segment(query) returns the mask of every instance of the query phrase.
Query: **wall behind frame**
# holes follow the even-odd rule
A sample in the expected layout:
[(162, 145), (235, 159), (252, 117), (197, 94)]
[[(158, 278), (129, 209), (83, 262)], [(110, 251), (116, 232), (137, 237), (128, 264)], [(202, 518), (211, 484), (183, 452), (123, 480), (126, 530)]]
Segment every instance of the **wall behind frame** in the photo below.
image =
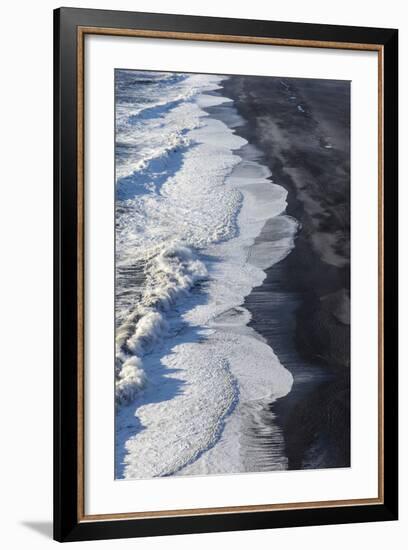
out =
[[(317, 0), (268, 3), (263, 0), (224, 2), (214, 0), (192, 3), (187, 0), (153, 0), (125, 1), (99, 0), (32, 3), (25, 0), (17, 4), (7, 3), (3, 8), (3, 26), (1, 35), (2, 79), (0, 109), (1, 122), (2, 178), (0, 209), (2, 263), (0, 288), (3, 382), (0, 402), (2, 423), (2, 452), (0, 456), (2, 477), (2, 539), (8, 549), (24, 547), (35, 550), (51, 548), (52, 488), (52, 10), (60, 5), (91, 8), (148, 11), (350, 25), (396, 27), (400, 29), (400, 98), (408, 97), (408, 25), (403, 4), (400, 0), (361, 2), (345, 0), (340, 3)], [(394, 523), (319, 527), (171, 537), (153, 539), (76, 543), (75, 548), (92, 548), (135, 547), (143, 549), (206, 549), (212, 545), (216, 547), (247, 548), (284, 547), (289, 550), (303, 548), (342, 550), (346, 547), (368, 544), (371, 550), (380, 550), (390, 545), (397, 550), (404, 548), (403, 539), (408, 536), (408, 475), (401, 467), (401, 499), (400, 522)], [(405, 102), (400, 101), (400, 151), (408, 149), (408, 110)], [(408, 330), (408, 289), (401, 286), (401, 341)], [(400, 250), (408, 250), (408, 218), (401, 209)], [(400, 423), (402, 435), (406, 434), (408, 427), (408, 401), (401, 399)], [(400, 281), (408, 280), (408, 257), (401, 254)], [(408, 439), (401, 436), (401, 465), (408, 463)], [(401, 154), (400, 181), (408, 180), (408, 165)], [(401, 185), (400, 205), (408, 205), (408, 189)], [(406, 344), (401, 350), (401, 365), (408, 364), (408, 348)], [(408, 387), (408, 374), (401, 368), (401, 388)]]

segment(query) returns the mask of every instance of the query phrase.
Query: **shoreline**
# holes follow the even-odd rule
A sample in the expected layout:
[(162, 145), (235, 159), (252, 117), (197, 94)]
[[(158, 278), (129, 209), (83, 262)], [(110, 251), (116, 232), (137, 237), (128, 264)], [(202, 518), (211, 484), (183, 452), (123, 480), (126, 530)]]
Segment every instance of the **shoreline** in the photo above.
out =
[[(340, 175), (328, 194), (319, 175), (332, 177), (330, 158), (339, 153), (342, 134), (330, 129), (330, 116), (313, 103), (313, 86), (299, 104), (291, 85), (278, 78), (242, 77), (222, 78), (222, 88), (209, 89), (197, 101), (197, 107), (209, 115), (197, 129), (193, 125), (188, 132), (195, 143), (194, 147), (177, 147), (169, 153), (184, 157), (163, 196), (159, 192), (165, 181), (160, 173), (152, 173), (158, 178), (149, 204), (159, 196), (167, 199), (157, 207), (156, 216), (163, 212), (162, 222), (171, 211), (176, 235), (193, 247), (207, 236), (200, 224), (185, 218), (185, 212), (195, 212), (199, 206), (211, 214), (202, 227), (222, 227), (228, 237), (233, 222), (238, 227), (235, 237), (210, 241), (201, 257), (188, 248), (163, 243), (163, 251), (148, 267), (152, 278), (177, 267), (191, 293), (188, 303), (174, 295), (173, 278), (159, 278), (161, 289), (171, 288), (170, 298), (177, 316), (166, 316), (166, 334), (162, 334), (161, 294), (145, 294), (148, 307), (140, 311), (156, 322), (148, 327), (148, 341), (138, 320), (132, 339), (127, 338), (125, 348), (142, 354), (148, 376), (136, 401), (116, 412), (116, 465), (129, 478), (183, 475), (270, 471), (281, 469), (344, 467), (349, 465), (349, 379), (348, 310), (349, 290), (346, 222), (349, 211), (346, 186)], [(349, 151), (345, 151), (335, 169), (346, 174)], [(240, 195), (246, 197), (232, 222), (227, 214), (233, 212)], [(225, 170), (230, 180), (225, 188), (216, 185)], [(192, 172), (200, 185), (195, 194), (190, 194)], [(313, 119), (311, 104), (319, 117)], [(165, 336), (172, 333), (171, 342)]]
[[(146, 235), (154, 237), (157, 225), (174, 221), (171, 234), (165, 226), (159, 225), (165, 236), (159, 253), (154, 254), (144, 268), (145, 273), (155, 284), (152, 288), (147, 285), (129, 318), (129, 322), (119, 334), (119, 359), (124, 355), (125, 372), (119, 372), (119, 380), (127, 383), (128, 364), (136, 370), (141, 366), (146, 375), (140, 392), (131, 394), (129, 401), (121, 400), (116, 415), (117, 477), (145, 479), (158, 476), (259, 471), (258, 466), (245, 468), (241, 457), (253, 449), (249, 440), (242, 454), (239, 439), (246, 431), (248, 420), (256, 419), (272, 399), (287, 394), (292, 384), (292, 377), (277, 359), (269, 345), (247, 325), (250, 318), (248, 311), (231, 320), (231, 314), (244, 300), (253, 287), (261, 284), (265, 276), (264, 269), (248, 261), (248, 250), (271, 214), (278, 216), (285, 207), (286, 192), (281, 185), (271, 186), (267, 167), (249, 158), (240, 169), (242, 158), (240, 152), (248, 142), (234, 133), (233, 126), (241, 122), (231, 101), (211, 92), (204, 80), (203, 92), (197, 98), (194, 110), (187, 104), (181, 111), (196, 117), (191, 121), (182, 119), (183, 124), (192, 126), (185, 134), (193, 143), (170, 153), (182, 156), (183, 161), (171, 179), (158, 178), (155, 187), (151, 186), (147, 207), (155, 206), (154, 228), (145, 225)], [(286, 232), (282, 229), (282, 242), (278, 239), (279, 246), (268, 248), (268, 265), (276, 261), (287, 243)], [(265, 469), (283, 469), (282, 458), (286, 460), (281, 446), (278, 451), (279, 430), (271, 423), (275, 437), (275, 467)], [(135, 194), (137, 216), (151, 213)], [(225, 124), (211, 113), (218, 108), (230, 121)], [(200, 209), (208, 213), (206, 217), (196, 219)], [(196, 182), (200, 187), (191, 194), (191, 185)], [(195, 212), (193, 220), (187, 217), (188, 212)], [(135, 382), (132, 369), (129, 382)], [(258, 438), (254, 443), (260, 452)]]
[[(226, 418), (219, 441), (196, 461), (180, 469), (179, 475), (210, 475), (281, 470), (286, 469), (287, 461), (283, 448), (283, 440), (279, 426), (273, 420), (274, 416), (268, 409), (269, 402), (287, 394), (292, 384), (292, 375), (279, 361), (273, 349), (253, 327), (249, 326), (250, 314), (242, 305), (247, 295), (264, 280), (266, 267), (262, 267), (262, 263), (273, 264), (284, 254), (289, 252), (290, 242), (293, 238), (294, 221), (281, 214), (285, 207), (286, 192), (281, 185), (271, 185), (269, 168), (263, 163), (263, 153), (245, 140), (245, 144), (235, 151), (239, 161), (226, 178), (226, 186), (242, 193), (242, 204), (237, 220), (237, 234), (227, 242), (214, 243), (207, 252), (211, 256), (217, 249), (216, 258), (220, 253), (219, 249), (240, 244), (245, 250), (244, 268), (238, 261), (237, 267), (253, 277), (256, 272), (255, 280), (236, 303), (226, 310), (222, 305), (223, 300), (219, 301), (220, 312), (208, 322), (207, 328), (215, 331), (215, 339), (222, 338), (235, 343), (227, 358), (231, 375), (236, 381), (239, 394), (239, 399), (230, 414)], [(234, 130), (246, 122), (238, 114), (232, 100), (228, 99), (224, 102), (203, 108), (210, 119), (217, 120)], [(263, 242), (262, 250), (258, 250), (254, 242), (262, 232), (262, 228), (268, 220), (268, 215), (272, 215), (280, 228), (279, 233), (270, 243)], [(216, 97), (226, 97), (218, 90), (211, 93)], [(273, 441), (273, 449), (265, 445), (265, 441)], [(255, 426), (261, 433), (254, 434)], [(265, 244), (268, 252), (265, 257)], [(230, 262), (227, 254), (225, 261)]]
[[(288, 191), (286, 214), (295, 218), (301, 224), (295, 242), (295, 247), (285, 259), (265, 271), (267, 276), (262, 285), (254, 289), (243, 304), (252, 314), (251, 326), (262, 335), (294, 378), (292, 392), (270, 405), (270, 409), (283, 433), (289, 469), (345, 467), (350, 465), (350, 401), (349, 248), (349, 184), (348, 85), (342, 82), (254, 77), (236, 77), (223, 81), (223, 93), (234, 101), (235, 106), (246, 122), (235, 131), (264, 154), (263, 162), (272, 171), (272, 179)], [(338, 236), (337, 242), (330, 241), (330, 235)], [(330, 94), (323, 94), (331, 86)], [(321, 96), (327, 100), (319, 103)]]

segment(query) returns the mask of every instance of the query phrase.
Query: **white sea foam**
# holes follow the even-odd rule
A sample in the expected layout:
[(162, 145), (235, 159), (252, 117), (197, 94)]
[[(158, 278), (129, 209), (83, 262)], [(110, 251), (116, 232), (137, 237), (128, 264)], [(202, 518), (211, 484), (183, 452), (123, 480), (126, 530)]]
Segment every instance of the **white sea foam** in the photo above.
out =
[[(127, 295), (135, 282), (126, 278), (117, 288), (116, 335), (116, 397), (118, 405), (116, 417), (116, 477), (141, 478), (175, 474), (231, 472), (251, 469), (240, 449), (240, 440), (250, 411), (251, 417), (262, 412), (262, 405), (290, 392), (292, 378), (260, 336), (246, 326), (250, 318), (249, 312), (240, 306), (254, 287), (263, 283), (266, 268), (281, 260), (292, 248), (297, 223), (283, 214), (286, 206), (286, 190), (270, 181), (270, 171), (255, 161), (242, 159), (238, 152), (247, 143), (224, 123), (209, 116), (204, 109), (230, 100), (207, 93), (220, 88), (221, 76), (188, 75), (173, 81), (167, 75), (157, 75), (152, 87), (160, 99), (154, 105), (154, 94), (150, 93), (147, 109), (125, 101), (117, 126), (125, 130), (118, 137), (132, 145), (117, 155), (117, 271), (133, 273), (134, 265), (144, 265), (139, 295), (134, 300)], [(276, 238), (265, 244), (255, 242), (270, 218), (276, 220)], [(182, 136), (175, 152), (168, 136)]]
[[(139, 374), (140, 364), (129, 364), (129, 359), (134, 356), (141, 357), (151, 350), (169, 329), (164, 311), (168, 310), (200, 279), (206, 277), (207, 273), (204, 263), (196, 258), (192, 249), (202, 248), (213, 242), (228, 238), (235, 232), (235, 216), (239, 209), (241, 197), (236, 191), (225, 189), (224, 182), (226, 176), (240, 159), (232, 153), (246, 142), (229, 131), (223, 124), (211, 119), (204, 121), (206, 114), (195, 102), (188, 107), (190, 117), (187, 122), (180, 119), (174, 109), (160, 118), (159, 127), (166, 127), (174, 119), (185, 128), (201, 126), (197, 133), (189, 132), (188, 140), (191, 145), (184, 151), (182, 166), (171, 176), (167, 178), (159, 189), (153, 188), (141, 195), (136, 188), (134, 197), (125, 200), (126, 208), (117, 221), (117, 265), (119, 269), (130, 263), (141, 260), (145, 261), (145, 274), (146, 282), (140, 301), (131, 310), (119, 313), (119, 322), (116, 332), (117, 373), (116, 396), (119, 403), (130, 402), (144, 385), (146, 379)], [(189, 78), (185, 96), (193, 99), (197, 86), (202, 101), (205, 89), (218, 88), (219, 77), (205, 78), (196, 75)], [(136, 123), (133, 133), (146, 141), (146, 132), (149, 137), (155, 133), (156, 119), (152, 127), (139, 129)], [(207, 138), (209, 134), (218, 138), (217, 146)], [(222, 103), (225, 99), (213, 97), (212, 103)], [(117, 174), (117, 186), (121, 185), (121, 170)], [(173, 173), (168, 165), (166, 173)], [(166, 136), (161, 135), (161, 139), (166, 143)]]
[(196, 259), (191, 251), (187, 247), (171, 245), (163, 245), (162, 250), (146, 263), (146, 283), (141, 299), (134, 309), (127, 313), (116, 331), (116, 349), (117, 365), (116, 398), (118, 403), (130, 403), (145, 385), (146, 377), (141, 367), (142, 363), (141, 358), (153, 348), (168, 333), (169, 327), (166, 314), (188, 291), (198, 279), (206, 278), (207, 272), (203, 263)]

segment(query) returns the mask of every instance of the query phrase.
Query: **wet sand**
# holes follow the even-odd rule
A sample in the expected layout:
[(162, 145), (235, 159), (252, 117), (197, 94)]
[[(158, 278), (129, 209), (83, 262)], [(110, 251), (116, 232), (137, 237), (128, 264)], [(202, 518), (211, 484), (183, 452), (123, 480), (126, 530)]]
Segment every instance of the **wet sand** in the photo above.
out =
[[(282, 363), (295, 376), (292, 392), (269, 406), (274, 420), (282, 430), (289, 469), (343, 467), (350, 466), (350, 179), (350, 84), (344, 81), (253, 77), (235, 77), (224, 82), (224, 94), (234, 100), (237, 110), (247, 122), (235, 131), (261, 150), (264, 156), (263, 162), (271, 169), (273, 181), (287, 189), (287, 213), (297, 219), (300, 225), (294, 248), (288, 257), (268, 270), (265, 282), (247, 297), (245, 306), (252, 314), (251, 326), (267, 340)], [(273, 221), (265, 226), (259, 240), (273, 239)]]

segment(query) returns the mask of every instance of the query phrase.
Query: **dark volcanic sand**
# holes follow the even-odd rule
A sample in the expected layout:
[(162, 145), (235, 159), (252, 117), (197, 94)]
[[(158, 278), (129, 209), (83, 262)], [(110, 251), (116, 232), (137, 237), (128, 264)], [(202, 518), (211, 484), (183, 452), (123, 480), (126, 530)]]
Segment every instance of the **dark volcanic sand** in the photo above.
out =
[[(302, 79), (251, 77), (230, 78), (223, 83), (225, 95), (233, 99), (238, 110), (248, 123), (235, 130), (264, 153), (262, 162), (271, 168), (274, 182), (288, 189), (287, 213), (301, 222), (294, 249), (285, 260), (267, 270), (267, 278), (261, 287), (255, 289), (246, 300), (245, 307), (251, 311), (253, 318), (251, 324), (256, 331), (264, 336), (282, 363), (294, 375), (294, 384), (291, 392), (270, 406), (283, 433), (289, 469), (336, 467), (350, 466), (350, 267), (349, 263), (350, 247), (350, 82)], [(266, 227), (260, 239), (273, 238), (273, 227)]]

